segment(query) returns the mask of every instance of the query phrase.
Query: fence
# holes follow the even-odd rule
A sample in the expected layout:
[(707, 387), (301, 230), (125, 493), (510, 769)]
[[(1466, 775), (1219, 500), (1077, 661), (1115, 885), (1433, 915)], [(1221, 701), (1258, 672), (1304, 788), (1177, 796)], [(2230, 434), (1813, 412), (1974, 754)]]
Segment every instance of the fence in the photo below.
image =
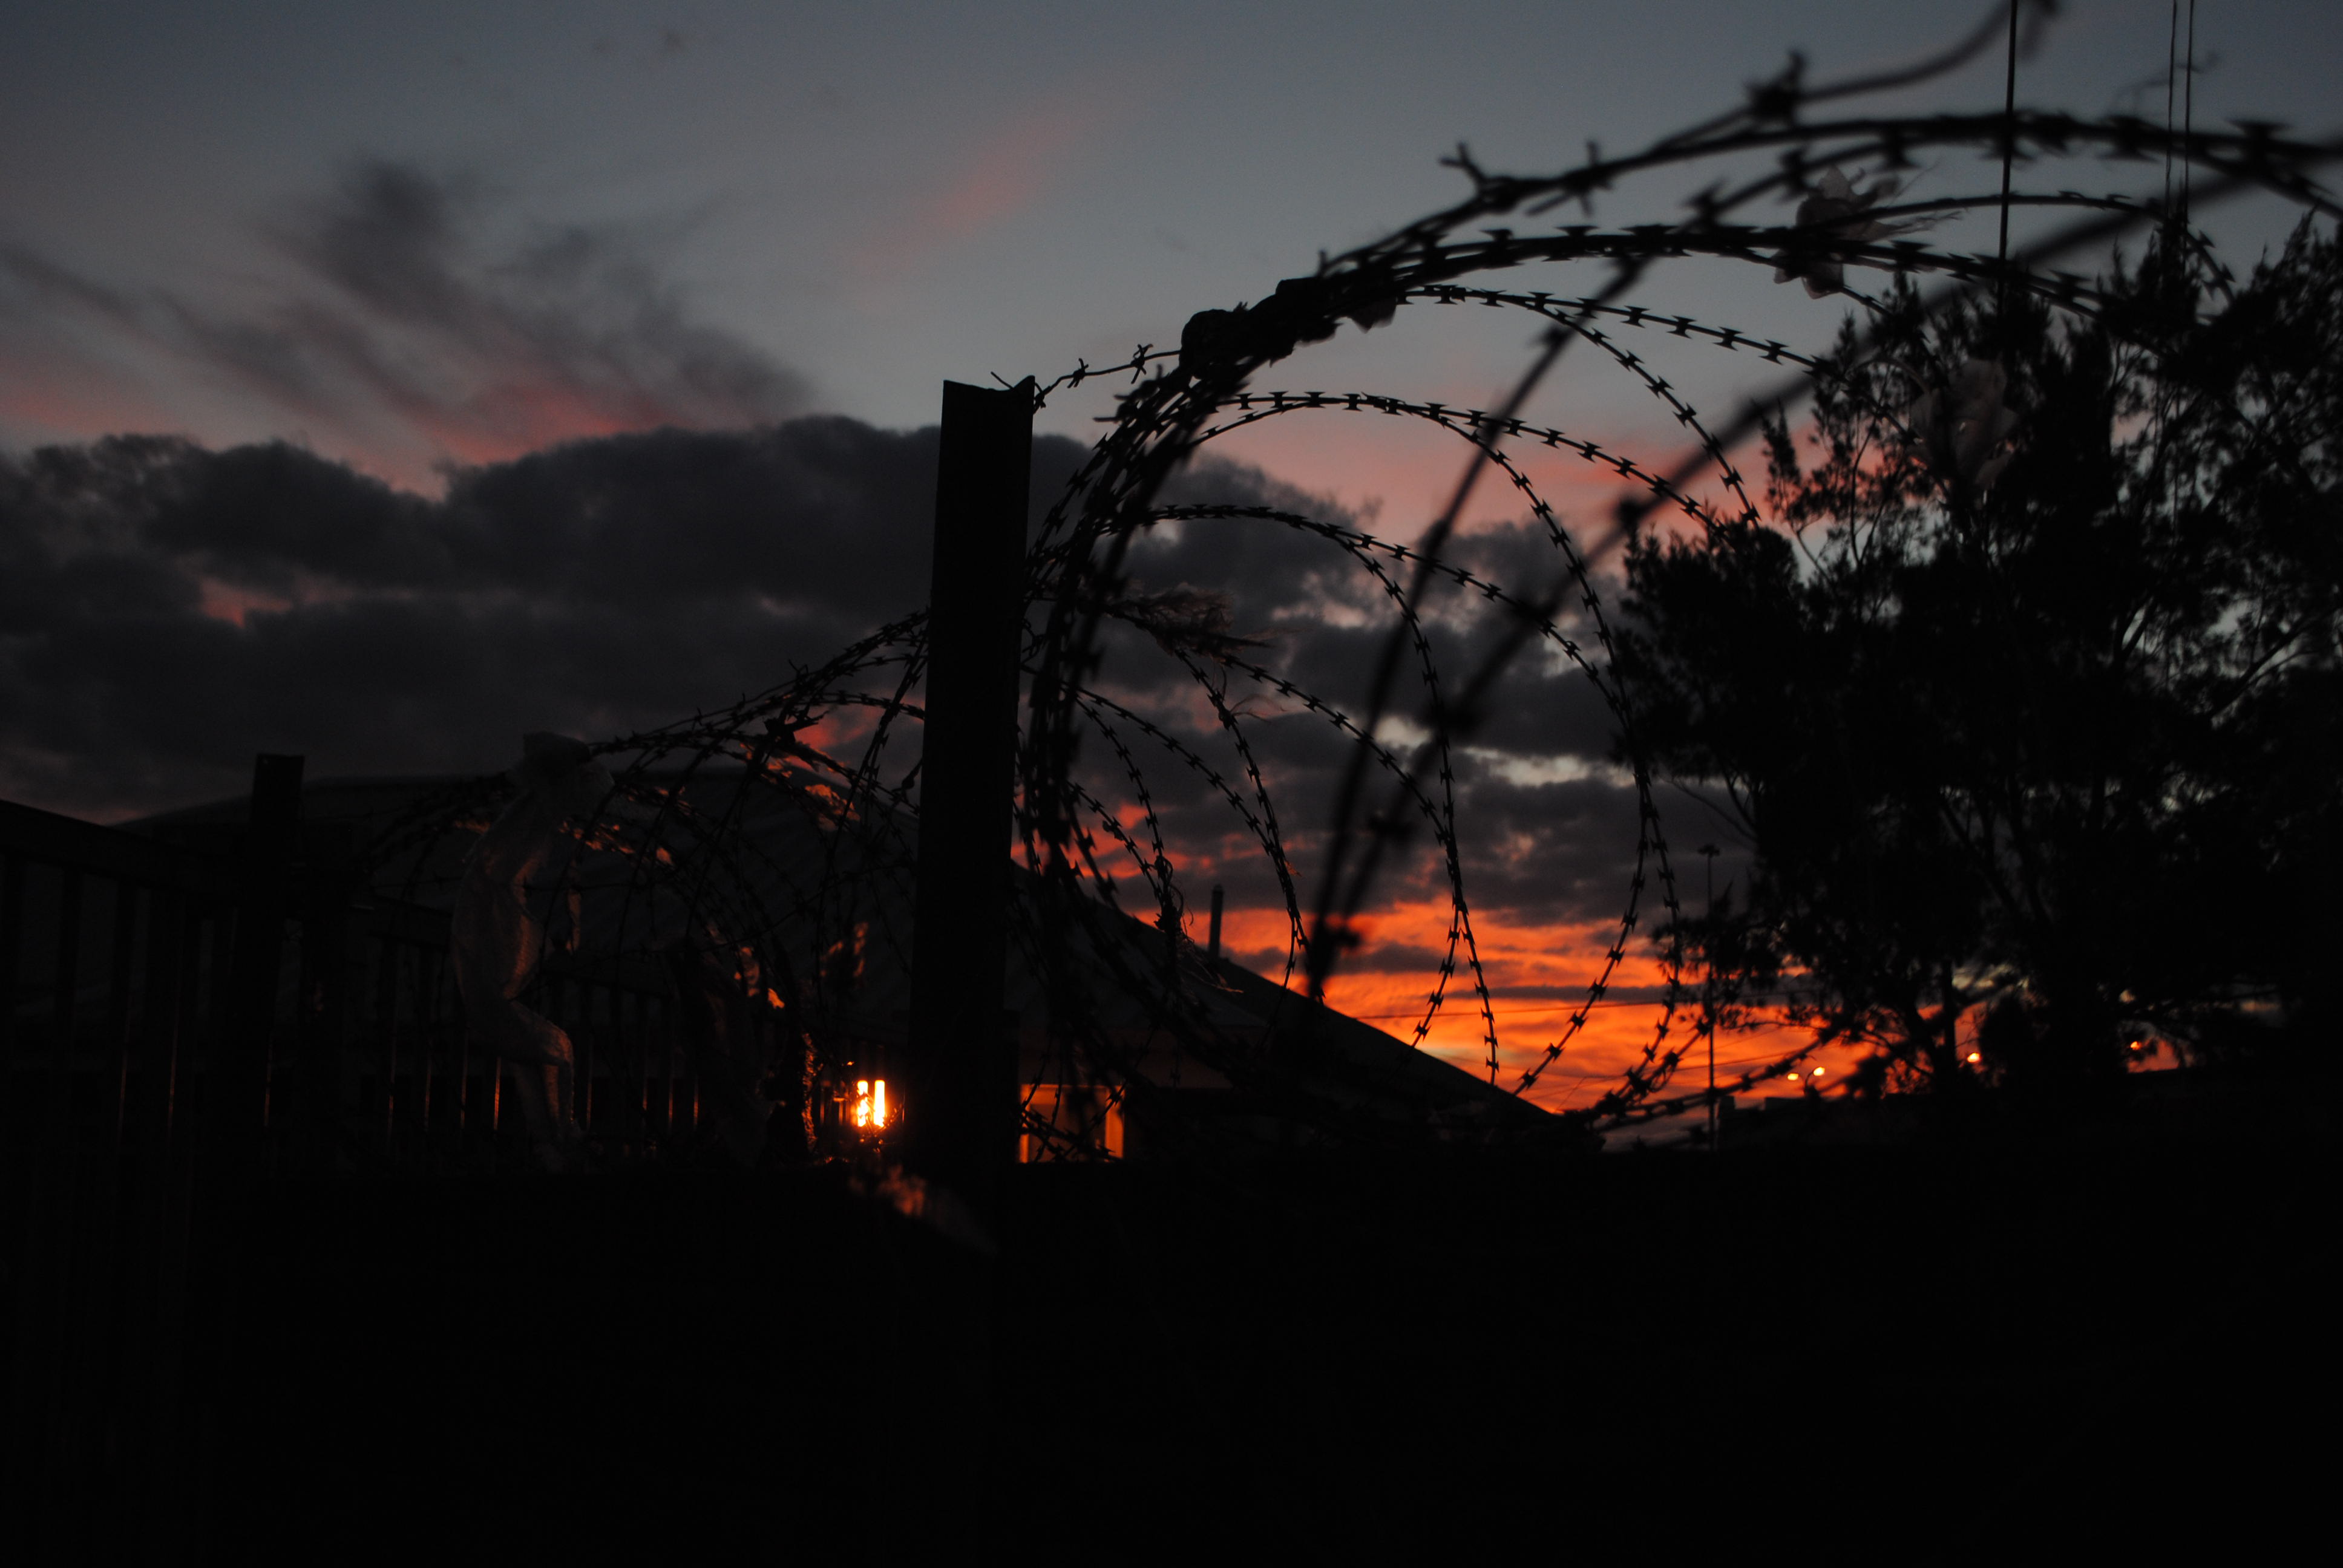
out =
[[(403, 1176), (495, 1171), (528, 1161), (529, 1142), (509, 1100), (509, 1072), (468, 1043), (449, 960), (447, 910), (370, 895), (358, 882), (346, 824), (298, 824), (298, 764), (273, 782), (265, 759), (248, 827), (168, 841), (0, 802), (0, 1224), (5, 1224), (8, 1422), (0, 1513), (31, 1549), (18, 1561), (177, 1555), (208, 1488), (203, 1473), (241, 1222), (256, 1182), (267, 1177)], [(669, 977), (655, 960), (560, 957), (548, 962), (529, 1003), (565, 1027), (577, 1048), (578, 1113), (600, 1161), (657, 1155), (697, 1132), (700, 1098)]]

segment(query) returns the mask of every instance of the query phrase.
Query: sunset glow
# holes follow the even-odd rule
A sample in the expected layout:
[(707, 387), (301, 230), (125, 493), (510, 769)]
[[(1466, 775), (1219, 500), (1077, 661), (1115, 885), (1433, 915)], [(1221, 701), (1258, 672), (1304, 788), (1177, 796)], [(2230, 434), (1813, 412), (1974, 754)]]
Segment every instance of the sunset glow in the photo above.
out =
[(2289, 1562), (2332, 1533), (2319, 1392), (2331, 1335), (2332, 1056), (2343, 1040), (2343, 0), (1151, 0), (1150, 5), (31, 0), (0, 40), (0, 1252), (12, 1345), (0, 1526), (13, 1562), (821, 1562), (1746, 1560)]

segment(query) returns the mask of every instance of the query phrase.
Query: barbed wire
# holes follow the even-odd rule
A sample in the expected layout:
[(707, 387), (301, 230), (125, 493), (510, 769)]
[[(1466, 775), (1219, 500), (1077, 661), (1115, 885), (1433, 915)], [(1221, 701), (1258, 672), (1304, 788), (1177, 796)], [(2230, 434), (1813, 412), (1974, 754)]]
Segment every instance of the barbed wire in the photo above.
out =
[[(1433, 671), (1423, 617), (1431, 588), (1473, 589), (1559, 646), (1604, 697), (1634, 774), (1640, 827), (1634, 897), (1657, 871), (1673, 933), (1683, 925), (1658, 816), (1590, 565), (1634, 532), (1655, 504), (1675, 508), (1704, 530), (1759, 518), (1731, 452), (1764, 420), (1851, 368), (1842, 352), (1813, 352), (1627, 299), (1655, 262), (1701, 256), (1775, 267), (1779, 278), (1827, 275), (1876, 324), (1889, 307), (1843, 286), (1847, 266), (1941, 280), (1917, 307), (1926, 317), (1987, 288), (2106, 325), (2103, 290), (2054, 263), (2136, 229), (2154, 227), (2167, 245), (2198, 256), (2219, 293), (2228, 286), (2211, 239), (2161, 198), (2072, 189), (1942, 196), (1834, 210), (1817, 200), (1819, 176), (1842, 167), (1912, 168), (1920, 154), (1967, 147), (2026, 165), (2067, 156), (2178, 160), (2208, 175), (2196, 198), (2265, 189), (2332, 216), (2339, 209), (2311, 173), (2343, 155), (2343, 143), (2291, 141), (2262, 123), (2217, 134), (2039, 111), (1804, 120), (1804, 106), (1928, 73), (1809, 89), (1795, 66), (1733, 111), (1624, 158), (1601, 156), (1552, 176), (1492, 174), (1463, 149), (1450, 161), (1473, 185), (1469, 198), (1283, 281), (1263, 300), (1192, 317), (1176, 356), (1142, 348), (1128, 362), (1111, 427), (1051, 512), (1037, 548), (1037, 597), (1050, 607), (1033, 693), (1029, 797), (1045, 800), (1076, 756), (1062, 714), (1104, 654), (1099, 638), (1134, 538), (1165, 517), (1247, 518), (1313, 532), (1347, 552), (1420, 568), (1413, 586), (1370, 572), (1393, 618), (1387, 648), (1410, 654), (1420, 676), (1414, 717), (1431, 737), (1403, 760), (1373, 739), (1398, 712), (1380, 690), (1353, 714), (1260, 665), (1231, 661), (1264, 689), (1334, 721), (1367, 768), (1387, 774), (1451, 872), (1451, 940), (1413, 1039), (1422, 1044), (1443, 1002), (1470, 914), (1453, 799), (1453, 752), (1479, 718), (1461, 694), (1484, 695), (1526, 639), (1512, 630), (1465, 683), (1445, 689)], [(1414, 417), (1473, 443), (1473, 465), (1503, 470), (1563, 553), (1594, 657), (1583, 653), (1541, 610), (1560, 596), (1496, 590), (1446, 558), (1443, 518), (1424, 549), (1269, 508), (1156, 506), (1162, 485), (1215, 439), (1266, 419), (1300, 410)], [(1372, 330), (1412, 305), (1473, 303), (1532, 311), (1635, 377), (1691, 436), (1695, 451), (1662, 466), (1520, 418), (1376, 393), (1253, 391), (1255, 375), (1348, 325)], [(1773, 168), (1695, 191), (1685, 220), (1610, 228), (1569, 222), (1540, 234), (1492, 223), (1575, 205), (1591, 219), (1595, 200), (1634, 175), (1770, 154)], [(1597, 320), (1750, 353), (1790, 374), (1716, 422)], [(1503, 445), (1526, 441), (1572, 452), (1639, 487), (1599, 538), (1576, 542)], [(2013, 207), (2069, 217), (2006, 257), (1970, 254), (1896, 232), (1954, 216)], [(1670, 1000), (1640, 1058), (1588, 1115), (1596, 1120), (1640, 1119), (1682, 1060), (1668, 1039), (1683, 954), (1669, 952)], [(1608, 264), (1613, 275), (1600, 290), (1532, 290), (1468, 282), (1469, 276), (1586, 262)], [(1580, 1028), (1619, 964), (1638, 920), (1632, 897), (1597, 985), (1516, 1091), (1527, 1091)], [(1328, 861), (1339, 872), (1349, 839), (1388, 842), (1400, 814), (1338, 802)], [(1346, 930), (1338, 917), (1302, 941), (1318, 983), (1340, 963)], [(1796, 224), (1747, 222), (1735, 216), (1755, 202), (1804, 200)], [(1497, 1059), (1496, 1024), (1476, 952), (1473, 983), (1492, 1067)], [(1733, 505), (1724, 517), (1690, 489), (1702, 473), (1717, 475)], [(1045, 815), (1028, 858), (1046, 862), (1054, 829)], [(1341, 910), (1362, 909), (1373, 873), (1355, 877)], [(1963, 49), (1991, 41), (2004, 15), (1999, 6)], [(1294, 874), (1282, 845), (1272, 855), (1282, 889)], [(1766, 1065), (1784, 1071), (1815, 1046)], [(1415, 785), (1436, 779), (1442, 804)]]
[[(1508, 1064), (1472, 898), (1473, 791), (1456, 764), (1534, 648), (1597, 691), (1636, 810), (1625, 895), (1594, 976), (1561, 1026), (1519, 1054), (1512, 1094), (1528, 1096), (1578, 1040), (1649, 930), (1658, 1016), (1610, 1090), (1567, 1116), (1588, 1126), (1633, 1126), (1698, 1101), (1673, 1094), (1689, 953), (1666, 833), (1597, 568), (1664, 508), (1704, 533), (1761, 520), (1734, 453), (1823, 384), (1853, 387), (1889, 320), (1932, 319), (1990, 291), (2127, 335), (2097, 283), (2056, 265), (2144, 229), (2194, 256), (2217, 293), (2229, 286), (2214, 241), (2167, 197), (2068, 189), (1855, 197), (1845, 169), (1900, 176), (1929, 156), (1970, 149), (2024, 170), (2085, 158), (2193, 168), (2190, 210), (2253, 190), (2331, 217), (2343, 211), (2313, 174), (2343, 156), (2343, 141), (2299, 141), (2255, 121), (2218, 133), (2045, 111), (1805, 118), (1815, 106), (1941, 75), (1999, 36), (1999, 5), (1975, 34), (1911, 69), (1810, 87), (1797, 60), (1733, 108), (1632, 153), (1529, 176), (1492, 172), (1459, 147), (1466, 198), (1279, 282), (1261, 299), (1190, 316), (1173, 349), (1141, 343), (1122, 361), (1074, 367), (1034, 387), (1034, 407), (1100, 383), (1114, 387), (1104, 430), (1047, 508), (1030, 548), (1025, 579), (1027, 711), (1017, 758), (1015, 951), (1043, 996), (1051, 1063), (1027, 1084), (1025, 1129), (1050, 1155), (1096, 1157), (1095, 1127), (1040, 1113), (1048, 1081), (1099, 1085), (1114, 1109), (1143, 1077), (1141, 1048), (1106, 1022), (1111, 995), (1140, 1006), (1154, 1034), (1278, 1108), (1352, 1137), (1381, 1136), (1354, 1106), (1313, 1091), (1276, 1042), (1335, 976), (1391, 879), (1428, 864), (1448, 907), (1439, 961), (1407, 1043), (1425, 1048), (1445, 1008), (1469, 990), (1492, 1084)], [(855, 978), (876, 953), (909, 969), (908, 885), (916, 852), (918, 759), (904, 730), (921, 722), (927, 623), (911, 615), (753, 697), (669, 726), (598, 742), (616, 781), (587, 835), (618, 915), (606, 940), (639, 946), (693, 941), (740, 950), (768, 980), (779, 1026), (818, 1078), (855, 1060)], [(1155, 528), (1199, 522), (1272, 528), (1319, 541), (1351, 567), (1389, 622), (1363, 699), (1346, 705), (1245, 648), (1171, 629), (1131, 588), (1131, 549)], [(1411, 419), (1466, 443), (1469, 460), (1446, 512), (1419, 538), (1393, 538), (1286, 507), (1166, 501), (1167, 486), (1218, 439), (1296, 412)], [(1506, 407), (1481, 410), (1378, 391), (1254, 390), (1256, 377), (1341, 329), (1376, 330), (1405, 309), (1475, 305), (1536, 317), (1544, 333)], [(1220, 986), (1184, 932), (1185, 878), (1222, 857), (1187, 848), (1165, 820), (1153, 772), (1168, 764), (1259, 853), (1285, 919), (1284, 1016), (1245, 1041), (1213, 1020)], [(1856, 310), (1851, 345), (1808, 349), (1632, 298), (1660, 265), (1686, 258), (1758, 266)], [(1524, 417), (1524, 406), (1581, 343), (1664, 408), (1691, 447), (1654, 459)], [(1323, 723), (1347, 751), (1324, 829), (1298, 839), (1254, 736), (1253, 696)], [(422, 800), (378, 842), (378, 874), (413, 891), (449, 875), (449, 844), (483, 823), (508, 786), (484, 779)], [(1481, 474), (1500, 473), (1558, 558), (1549, 581), (1506, 584), (1471, 565), (1457, 528)], [(1624, 337), (1654, 332), (1782, 373), (1715, 418)], [(1556, 511), (1516, 453), (1566, 451), (1624, 487), (1612, 515), (1583, 528)], [(2047, 221), (2005, 258), (1911, 237), (1916, 226), (2012, 208)], [(1715, 172), (1670, 221), (1599, 226), (1594, 208), (1632, 179)], [(1202, 694), (1201, 726), (1143, 712), (1157, 677), (1106, 680), (1124, 645), (1155, 648), (1177, 689)], [(1152, 937), (1134, 938), (1115, 880), (1125, 859), (1151, 909)], [(1593, 265), (1607, 269), (1594, 286), (1516, 287), (1519, 275)], [(1828, 1043), (1820, 1037), (1736, 1079), (1741, 1088), (1787, 1070)], [(1431, 627), (1434, 609), (1469, 623), (1444, 670)], [(1886, 301), (1846, 286), (1852, 266), (1896, 280)], [(1750, 209), (1774, 200), (1799, 203), (1795, 222), (1755, 221)], [(1314, 898), (1297, 850), (1318, 866)]]

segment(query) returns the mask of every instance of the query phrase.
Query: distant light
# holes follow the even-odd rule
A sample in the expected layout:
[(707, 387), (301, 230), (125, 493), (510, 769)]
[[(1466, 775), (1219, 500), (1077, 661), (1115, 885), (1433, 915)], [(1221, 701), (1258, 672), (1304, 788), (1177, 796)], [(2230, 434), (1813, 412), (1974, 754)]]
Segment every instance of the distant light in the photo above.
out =
[(883, 1080), (874, 1081), (872, 1097), (872, 1125), (883, 1129), (888, 1119), (888, 1107), (887, 1086)]
[(2129, 1049), (2135, 1051), (2142, 1050), (2145, 1042), (2137, 1039), (2130, 1042)]
[(1975, 1064), (1981, 1062), (1981, 1053), (1972, 1050), (1966, 1059), (1968, 1063)]
[(858, 1127), (868, 1127), (871, 1125), (871, 1086), (870, 1081), (857, 1081), (853, 1116), (853, 1123)]
[(1824, 1077), (1825, 1069), (1817, 1068), (1813, 1070), (1813, 1076), (1816, 1078)]
[(778, 1010), (785, 1009), (785, 1003), (775, 990), (769, 988), (767, 991), (767, 999), (771, 1008)]

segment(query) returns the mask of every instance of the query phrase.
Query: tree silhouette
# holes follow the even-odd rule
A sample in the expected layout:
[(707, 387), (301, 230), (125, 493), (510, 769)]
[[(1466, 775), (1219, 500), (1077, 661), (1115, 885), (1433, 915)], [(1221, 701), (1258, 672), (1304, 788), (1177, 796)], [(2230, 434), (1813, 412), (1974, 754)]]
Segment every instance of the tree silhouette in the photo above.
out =
[(2213, 268), (2177, 226), (2156, 238), (2136, 270), (2117, 262), (2096, 317), (2054, 315), (2034, 300), (1979, 297), (1932, 315), (1900, 287), (1862, 351), (1851, 324), (1819, 381), (1812, 424), (1767, 423), (1770, 518), (1722, 523), (1695, 538), (1644, 535), (1628, 551), (1633, 629), (1624, 641), (1648, 747), (1678, 776), (1720, 788), (1755, 856), (1747, 884), (1693, 930), (1742, 1015), (1768, 996), (1819, 1037), (1872, 1047), (1859, 1089), (2004, 1085), (2068, 1102), (2115, 1079), (2147, 1035), (2207, 1057), (2307, 1037), (2336, 1020), (2338, 763), (2343, 753), (2343, 251), (2307, 224), (2241, 287)]

